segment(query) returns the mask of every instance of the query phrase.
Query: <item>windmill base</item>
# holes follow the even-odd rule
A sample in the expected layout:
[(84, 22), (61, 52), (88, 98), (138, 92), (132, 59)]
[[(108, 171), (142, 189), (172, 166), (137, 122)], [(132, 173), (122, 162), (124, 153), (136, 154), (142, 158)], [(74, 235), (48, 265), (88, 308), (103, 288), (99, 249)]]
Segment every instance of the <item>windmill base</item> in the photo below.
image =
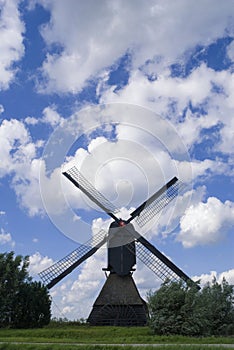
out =
[(124, 276), (120, 276), (115, 273), (111, 273), (108, 277), (103, 287), (94, 304), (91, 312), (87, 320), (90, 325), (101, 326), (105, 326), (109, 325), (114, 326), (142, 326), (146, 325), (148, 312), (146, 302), (141, 298), (134, 281), (131, 275)]

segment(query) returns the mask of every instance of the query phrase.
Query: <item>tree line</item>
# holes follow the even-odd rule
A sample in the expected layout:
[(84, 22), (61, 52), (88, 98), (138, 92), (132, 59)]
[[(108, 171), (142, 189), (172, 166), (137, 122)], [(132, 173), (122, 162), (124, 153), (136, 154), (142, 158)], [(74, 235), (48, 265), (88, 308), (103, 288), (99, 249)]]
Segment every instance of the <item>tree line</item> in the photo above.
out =
[(208, 283), (200, 290), (195, 286), (187, 286), (182, 282), (165, 281), (157, 291), (148, 293), (149, 321), (149, 325), (155, 334), (162, 335), (168, 335), (173, 334), (189, 336), (221, 336), (234, 335), (234, 286), (229, 284), (224, 278), (220, 285), (214, 277), (212, 283)]
[[(147, 298), (149, 313), (149, 326), (155, 334), (162, 335), (168, 335), (173, 334), (191, 336), (217, 336), (234, 335), (234, 286), (229, 284), (225, 279), (219, 284), (215, 278), (212, 283), (208, 283), (199, 291), (195, 284), (188, 286), (181, 282), (165, 281), (157, 291), (149, 292)], [(48, 324), (51, 319), (51, 300), (48, 289), (40, 282), (33, 281), (28, 272), (29, 262), (29, 257), (15, 256), (13, 252), (0, 254), (0, 328), (6, 327), (19, 328), (28, 328), (41, 327)]]
[(0, 254), (0, 327), (27, 328), (42, 327), (50, 322), (51, 314), (51, 300), (47, 288), (39, 282), (33, 281), (28, 272), (29, 261), (29, 257), (14, 256), (14, 252)]

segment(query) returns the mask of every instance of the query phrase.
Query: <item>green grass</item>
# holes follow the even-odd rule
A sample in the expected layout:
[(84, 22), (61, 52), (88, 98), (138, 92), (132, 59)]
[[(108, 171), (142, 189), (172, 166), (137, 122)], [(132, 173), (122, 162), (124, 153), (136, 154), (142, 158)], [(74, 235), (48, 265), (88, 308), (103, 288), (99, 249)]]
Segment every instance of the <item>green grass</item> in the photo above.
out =
[[(71, 325), (64, 325), (60, 327), (54, 327), (50, 326), (45, 328), (39, 329), (0, 329), (0, 342), (23, 342), (46, 343), (68, 343), (72, 345), (72, 343), (92, 344), (166, 344), (234, 344), (234, 337), (229, 337), (219, 338), (215, 337), (203, 338), (194, 338), (179, 336), (157, 336), (153, 335), (148, 327), (93, 327), (82, 325), (83, 326)], [(49, 349), (57, 349), (51, 344)], [(46, 349), (46, 345), (43, 345), (43, 349)], [(196, 350), (200, 349), (196, 345)], [(24, 349), (27, 349), (26, 344)], [(66, 349), (70, 349), (67, 346)], [(33, 349), (35, 349), (36, 344)], [(5, 348), (0, 348), (0, 350)]]
[[(68, 350), (80, 349), (85, 350), (138, 350), (182, 350), (184, 349), (189, 350), (223, 350), (224, 348), (220, 346), (210, 346), (208, 347), (204, 345), (197, 345), (199, 346), (191, 345), (186, 346), (174, 345), (168, 345), (153, 347), (155, 346), (136, 346), (134, 347), (130, 345), (124, 346), (117, 346), (111, 345), (113, 346), (91, 345), (80, 346), (74, 345), (69, 345), (39, 344), (0, 344), (0, 350), (59, 350), (63, 349)], [(231, 348), (225, 347), (225, 350), (234, 350)]]

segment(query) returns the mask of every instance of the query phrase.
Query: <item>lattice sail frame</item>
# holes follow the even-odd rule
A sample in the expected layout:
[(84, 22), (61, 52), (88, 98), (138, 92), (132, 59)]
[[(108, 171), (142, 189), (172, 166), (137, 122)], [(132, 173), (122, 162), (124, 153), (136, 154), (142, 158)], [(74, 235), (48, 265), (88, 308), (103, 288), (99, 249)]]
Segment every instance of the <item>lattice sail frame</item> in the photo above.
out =
[(103, 195), (83, 176), (77, 168), (78, 167), (74, 166), (73, 167), (69, 169), (62, 173), (70, 180), (70, 181), (84, 193), (95, 203), (100, 207), (106, 212), (109, 214), (112, 213), (116, 213), (120, 210), (116, 207)]
[(100, 230), (96, 235), (86, 242), (86, 244), (80, 246), (69, 254), (52, 265), (46, 269), (39, 273), (39, 275), (45, 285), (49, 286), (51, 282), (60, 276), (64, 273), (81, 259), (93, 249), (97, 249), (103, 245), (106, 242), (107, 238), (107, 232), (103, 230)]
[(142, 228), (142, 227), (148, 223), (163, 210), (163, 208), (167, 206), (171, 201), (175, 199), (182, 190), (186, 187), (184, 183), (178, 180), (164, 192), (158, 197), (153, 201), (148, 204), (147, 203), (146, 204), (144, 208), (136, 219), (137, 224)]
[(137, 258), (143, 262), (149, 269), (155, 273), (155, 275), (163, 281), (167, 279), (169, 279), (172, 281), (178, 282), (182, 280), (182, 278), (180, 277), (174, 272), (163, 262), (156, 256), (145, 247), (137, 241), (136, 246)]

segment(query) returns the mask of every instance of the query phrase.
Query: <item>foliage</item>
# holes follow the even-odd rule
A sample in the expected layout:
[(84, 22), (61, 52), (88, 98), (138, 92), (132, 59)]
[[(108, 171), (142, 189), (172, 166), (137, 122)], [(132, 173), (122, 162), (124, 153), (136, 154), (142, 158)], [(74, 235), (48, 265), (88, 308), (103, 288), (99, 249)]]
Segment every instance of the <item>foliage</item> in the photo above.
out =
[(69, 326), (87, 326), (88, 324), (86, 320), (87, 319), (82, 318), (75, 320), (69, 320), (65, 317), (63, 318), (59, 318), (55, 317), (51, 319), (49, 324), (46, 326), (49, 328), (63, 328)]
[(149, 325), (155, 334), (163, 335), (166, 334), (179, 334), (189, 336), (207, 336), (230, 335), (234, 335), (234, 286), (228, 284), (224, 278), (220, 285), (214, 278), (212, 284), (207, 283), (203, 289), (199, 291), (195, 285), (189, 287), (180, 282), (172, 282), (168, 280), (163, 283), (158, 291), (149, 293), (148, 296), (149, 311), (150, 315)]
[(23, 328), (40, 327), (49, 323), (51, 315), (50, 310), (51, 302), (47, 288), (43, 286), (40, 282), (32, 282), (32, 280), (28, 273), (29, 259), (28, 257), (23, 257), (19, 255), (14, 258), (14, 252), (0, 254), (0, 327), (12, 327)]

